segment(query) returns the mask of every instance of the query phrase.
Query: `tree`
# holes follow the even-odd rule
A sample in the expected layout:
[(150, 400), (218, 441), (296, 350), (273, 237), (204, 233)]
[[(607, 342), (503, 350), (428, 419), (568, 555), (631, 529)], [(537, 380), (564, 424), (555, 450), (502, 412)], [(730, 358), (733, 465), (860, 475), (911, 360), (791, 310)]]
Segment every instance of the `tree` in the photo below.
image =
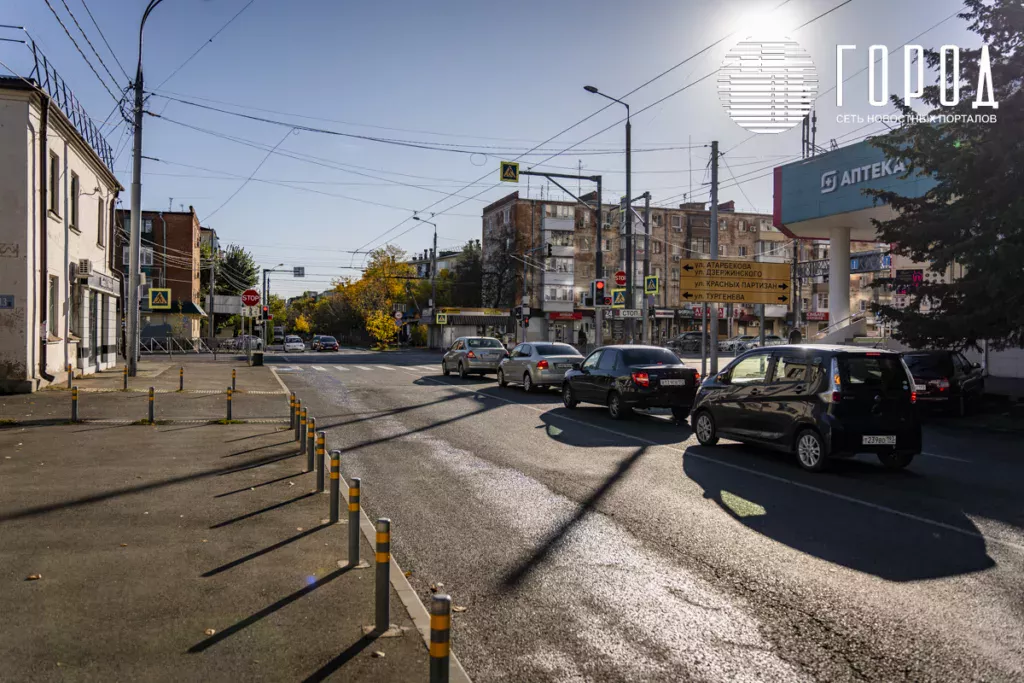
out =
[(481, 307), (483, 302), (482, 297), (483, 274), (481, 249), (479, 243), (471, 240), (463, 248), (455, 267), (452, 297), (454, 306), (465, 307)]
[(239, 295), (248, 288), (255, 287), (259, 280), (259, 268), (252, 255), (243, 248), (237, 245), (229, 245), (225, 251), (223, 258), (217, 261), (215, 265), (216, 283), (216, 293), (224, 295)]
[[(932, 108), (930, 114), (998, 117), (996, 122), (980, 122), (967, 118), (936, 123), (910, 122), (872, 141), (891, 159), (903, 161), (909, 174), (920, 172), (932, 176), (938, 184), (921, 197), (908, 198), (886, 191), (867, 191), (897, 211), (895, 219), (875, 223), (881, 240), (894, 243), (896, 252), (919, 262), (930, 262), (932, 269), (940, 272), (955, 265), (963, 275), (950, 282), (921, 284), (906, 309), (876, 305), (876, 311), (898, 324), (894, 336), (912, 346), (961, 347), (989, 339), (995, 347), (1024, 346), (1024, 288), (1021, 283), (1024, 248), (1024, 128), (1024, 16), (1018, 0), (965, 0), (965, 11), (959, 15), (982, 40), (991, 63), (990, 99), (978, 67), (986, 59), (982, 49), (960, 50), (959, 73), (948, 67), (948, 83), (960, 83), (960, 104), (941, 107), (941, 83), (925, 87), (922, 100)], [(939, 52), (925, 51), (925, 61), (932, 69), (941, 64)], [(915, 114), (900, 97), (892, 96), (893, 104), (905, 115)], [(976, 99), (998, 101), (998, 109), (972, 106)]]
[(370, 335), (378, 342), (379, 346), (384, 347), (394, 343), (398, 333), (398, 326), (393, 316), (388, 311), (380, 310), (372, 312), (366, 320), (366, 328)]
[(296, 319), (292, 328), (294, 332), (301, 334), (308, 334), (311, 330), (310, 324), (304, 315), (299, 315)]
[(350, 295), (350, 300), (358, 312), (367, 320), (372, 313), (382, 310), (390, 311), (395, 302), (404, 302), (406, 298), (406, 282), (415, 277), (415, 271), (412, 266), (404, 262), (405, 252), (393, 244), (371, 251), (369, 263), (360, 280), (346, 284), (338, 290)]
[(285, 325), (287, 317), (285, 301), (279, 296), (271, 293), (268, 298), (267, 304), (269, 308), (269, 312), (273, 317), (272, 321), (274, 325)]
[(482, 301), (485, 306), (496, 308), (512, 306), (515, 293), (516, 280), (521, 265), (511, 257), (515, 252), (515, 232), (513, 223), (509, 223), (497, 229), (493, 245), (483, 257), (481, 273), (482, 287)]

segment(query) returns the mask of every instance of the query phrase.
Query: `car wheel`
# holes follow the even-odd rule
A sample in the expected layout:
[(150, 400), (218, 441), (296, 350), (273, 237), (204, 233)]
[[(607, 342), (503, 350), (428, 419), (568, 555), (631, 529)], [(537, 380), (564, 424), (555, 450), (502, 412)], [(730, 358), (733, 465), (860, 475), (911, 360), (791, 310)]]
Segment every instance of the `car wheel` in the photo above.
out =
[(805, 429), (798, 434), (796, 441), (796, 452), (799, 464), (803, 469), (813, 472), (819, 472), (825, 469), (827, 462), (824, 443), (821, 437), (815, 430)]
[(671, 410), (673, 416), (677, 421), (681, 422), (685, 422), (688, 416), (689, 412), (689, 407), (680, 407), (672, 407)]
[(570, 384), (566, 383), (563, 387), (562, 392), (563, 405), (568, 409), (575, 409), (579, 403), (575, 396)]
[(503, 370), (499, 368), (497, 375), (497, 380), (500, 387), (506, 387), (508, 383), (505, 377)]
[(447, 366), (445, 361), (443, 359), (442, 362), (442, 372), (443, 376), (448, 376), (450, 375), (450, 371)]
[(523, 377), (523, 387), (524, 391), (528, 393), (533, 392), (535, 388), (530, 373), (526, 372)]
[(914, 454), (910, 453), (891, 452), (887, 453), (882, 453), (878, 454), (879, 461), (886, 470), (895, 471), (905, 468), (913, 460)]
[(468, 375), (462, 362), (460, 362), (458, 366), (458, 371), (460, 379), (464, 380), (468, 378)]
[(621, 420), (627, 418), (631, 412), (630, 408), (623, 403), (620, 395), (616, 392), (612, 392), (608, 399), (608, 407), (610, 416), (615, 420)]
[(696, 415), (693, 427), (699, 443), (704, 446), (714, 446), (718, 441), (717, 432), (713, 416), (708, 410), (703, 410)]

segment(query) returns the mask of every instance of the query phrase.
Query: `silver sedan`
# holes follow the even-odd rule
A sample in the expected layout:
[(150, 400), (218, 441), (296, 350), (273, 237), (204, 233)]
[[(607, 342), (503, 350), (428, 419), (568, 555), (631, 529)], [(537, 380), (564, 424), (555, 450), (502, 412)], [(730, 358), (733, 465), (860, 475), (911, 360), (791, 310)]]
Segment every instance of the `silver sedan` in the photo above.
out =
[(535, 387), (560, 386), (567, 370), (571, 369), (574, 363), (581, 363), (584, 357), (573, 347), (565, 343), (539, 342), (522, 343), (514, 348), (509, 358), (505, 359), (499, 368), (497, 377), (500, 386), (505, 386), (510, 382), (521, 383), (526, 391), (532, 391)]
[(470, 374), (487, 374), (497, 372), (500, 363), (508, 354), (501, 342), (497, 339), (488, 337), (460, 337), (454, 341), (452, 345), (442, 358), (442, 373), (447, 376), (455, 369), (461, 378), (465, 378)]

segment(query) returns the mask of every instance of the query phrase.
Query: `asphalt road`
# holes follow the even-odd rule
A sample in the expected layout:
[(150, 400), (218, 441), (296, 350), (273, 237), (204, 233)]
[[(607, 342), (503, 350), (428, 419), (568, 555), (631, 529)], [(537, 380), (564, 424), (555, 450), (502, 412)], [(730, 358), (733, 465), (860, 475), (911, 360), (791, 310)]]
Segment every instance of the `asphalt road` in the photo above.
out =
[(667, 415), (643, 415), (613, 423), (601, 407), (563, 408), (556, 391), (526, 394), (518, 387), (498, 388), (493, 379), (442, 377), (437, 353), (343, 351), (337, 353), (278, 355), (266, 358), (328, 431), (329, 448), (342, 448), (342, 473), (362, 478), (364, 506), (371, 517), (388, 516), (393, 522), (393, 551), (422, 597), (438, 582), (465, 611), (455, 615), (452, 644), (474, 681), (900, 681), (1021, 680), (1024, 676), (1024, 462), (1018, 439), (931, 426), (925, 430), (925, 452), (905, 472), (887, 473), (869, 458), (840, 462), (828, 474), (805, 474), (786, 456), (726, 442), (712, 449), (698, 446), (687, 425), (674, 424)]

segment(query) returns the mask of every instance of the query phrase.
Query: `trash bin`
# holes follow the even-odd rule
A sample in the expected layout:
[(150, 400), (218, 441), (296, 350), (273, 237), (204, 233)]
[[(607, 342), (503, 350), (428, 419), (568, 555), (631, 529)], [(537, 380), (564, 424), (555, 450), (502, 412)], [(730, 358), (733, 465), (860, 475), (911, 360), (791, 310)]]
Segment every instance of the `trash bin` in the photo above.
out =
[(259, 366), (263, 366), (263, 361), (264, 355), (262, 351), (254, 351), (252, 355), (252, 366), (256, 367)]

